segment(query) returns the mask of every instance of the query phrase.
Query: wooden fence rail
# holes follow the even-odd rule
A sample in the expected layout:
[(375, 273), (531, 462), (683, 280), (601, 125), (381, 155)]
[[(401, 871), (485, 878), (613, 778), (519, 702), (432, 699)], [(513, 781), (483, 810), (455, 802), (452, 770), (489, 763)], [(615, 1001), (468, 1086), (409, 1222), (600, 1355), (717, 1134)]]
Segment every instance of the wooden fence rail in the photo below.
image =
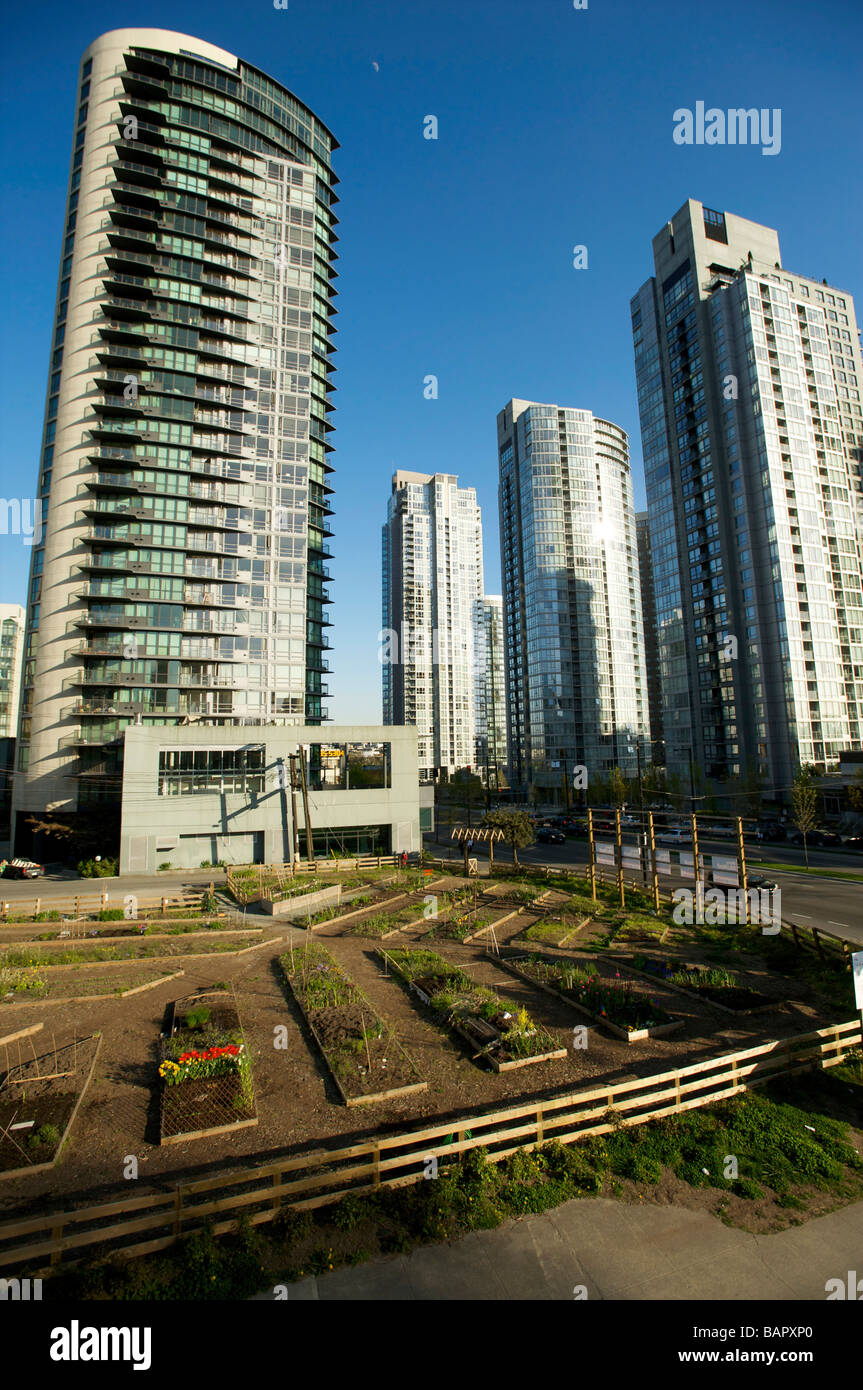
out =
[(0, 1269), (23, 1265), (32, 1274), (94, 1254), (145, 1255), (165, 1248), (209, 1222), (215, 1235), (235, 1229), (238, 1217), (245, 1215), (253, 1226), (272, 1221), (282, 1207), (314, 1208), (337, 1200), (347, 1192), (371, 1192), (383, 1186), (405, 1186), (423, 1179), (427, 1158), (454, 1159), (479, 1146), (487, 1147), (491, 1161), (499, 1161), (520, 1148), (531, 1148), (554, 1139), (568, 1145), (589, 1134), (605, 1134), (620, 1125), (635, 1125), (711, 1104), (784, 1075), (837, 1065), (863, 1041), (861, 1021), (856, 1019), (812, 1032), (699, 1061), (688, 1066), (613, 1084), (600, 1084), (551, 1099), (529, 1101), (489, 1114), (477, 1113), (441, 1121), (429, 1127), (265, 1163), (94, 1206), (0, 1223)]
[[(0, 900), (0, 923), (18, 915), (34, 916), (42, 912), (60, 912), (62, 916), (72, 920), (82, 913), (94, 912), (113, 907), (118, 908), (123, 906), (127, 892), (122, 889), (115, 889), (95, 895), (79, 894), (67, 897), (39, 896), (29, 899), (16, 899)], [(204, 896), (201, 892), (190, 891), (176, 895), (150, 895), (135, 893), (136, 911), (146, 911), (159, 910), (163, 912), (176, 908), (200, 907)]]
[[(397, 854), (384, 854), (342, 859), (321, 859), (312, 864), (304, 861), (296, 864), (284, 863), (226, 867), (226, 887), (231, 893), (247, 902), (255, 901), (262, 896), (268, 884), (284, 885), (285, 881), (304, 875), (324, 876), (328, 873), (353, 872), (369, 869), (399, 866), (401, 856)], [(417, 860), (414, 854), (410, 859)]]

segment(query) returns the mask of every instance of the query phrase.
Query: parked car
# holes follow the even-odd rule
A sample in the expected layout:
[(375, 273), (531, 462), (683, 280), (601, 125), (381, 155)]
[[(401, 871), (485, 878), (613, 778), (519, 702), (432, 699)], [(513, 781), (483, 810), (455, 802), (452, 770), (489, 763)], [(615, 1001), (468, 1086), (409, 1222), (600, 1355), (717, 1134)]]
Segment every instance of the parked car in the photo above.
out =
[(832, 831), (826, 830), (820, 832), (822, 845), (826, 847), (838, 847), (842, 845), (842, 839), (841, 835)]
[(565, 836), (562, 831), (550, 826), (546, 827), (541, 827), (537, 830), (536, 837), (538, 843), (549, 844), (565, 844)]
[(588, 828), (586, 819), (575, 819), (568, 822), (565, 832), (567, 835), (579, 838), (587, 838), (588, 832)]
[(684, 829), (671, 829), (663, 832), (656, 837), (656, 842), (661, 845), (674, 846), (683, 846), (692, 844), (692, 836), (691, 832)]
[(42, 865), (27, 859), (17, 858), (8, 862), (3, 869), (3, 876), (12, 879), (33, 879), (44, 876), (45, 870)]
[(853, 835), (844, 837), (843, 843), (845, 848), (858, 851), (863, 851), (863, 836), (859, 835)]
[(757, 828), (756, 835), (758, 840), (764, 842), (781, 842), (787, 840), (787, 833), (786, 828), (777, 822), (764, 822)]
[[(825, 844), (823, 832), (817, 830), (813, 830), (806, 833), (806, 843), (809, 848), (814, 848), (821, 847)], [(802, 832), (798, 830), (793, 833), (790, 838), (790, 844), (797, 846), (803, 846), (804, 842), (804, 837)]]

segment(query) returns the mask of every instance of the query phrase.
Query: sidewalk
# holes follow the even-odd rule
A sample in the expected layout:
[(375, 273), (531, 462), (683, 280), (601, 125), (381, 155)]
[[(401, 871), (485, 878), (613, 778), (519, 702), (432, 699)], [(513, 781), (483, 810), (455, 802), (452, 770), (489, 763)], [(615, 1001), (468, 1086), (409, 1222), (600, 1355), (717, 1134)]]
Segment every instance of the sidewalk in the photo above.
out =
[[(384, 1259), (288, 1285), (288, 1300), (363, 1301), (510, 1300), (573, 1300), (574, 1286), (583, 1285), (593, 1300), (826, 1300), (825, 1281), (837, 1277), (846, 1280), (849, 1269), (863, 1271), (863, 1202), (805, 1223), (773, 1235), (755, 1235), (727, 1227), (706, 1214), (673, 1207), (633, 1206), (605, 1198), (573, 1200), (550, 1212), (509, 1221), (497, 1230), (475, 1232), (454, 1243), (420, 1248), (410, 1255)], [(272, 1299), (270, 1291), (255, 1296), (260, 1300)]]

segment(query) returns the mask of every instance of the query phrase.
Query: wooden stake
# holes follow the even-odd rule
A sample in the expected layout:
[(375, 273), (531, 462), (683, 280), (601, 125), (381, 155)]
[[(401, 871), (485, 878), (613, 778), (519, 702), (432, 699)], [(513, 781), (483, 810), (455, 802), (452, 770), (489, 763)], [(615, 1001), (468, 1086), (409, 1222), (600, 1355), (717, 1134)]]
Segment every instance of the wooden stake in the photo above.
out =
[(617, 870), (618, 888), (621, 906), (625, 907), (625, 895), (622, 850), (622, 839), (621, 816), (620, 808), (618, 806), (615, 813), (615, 845), (617, 864)]

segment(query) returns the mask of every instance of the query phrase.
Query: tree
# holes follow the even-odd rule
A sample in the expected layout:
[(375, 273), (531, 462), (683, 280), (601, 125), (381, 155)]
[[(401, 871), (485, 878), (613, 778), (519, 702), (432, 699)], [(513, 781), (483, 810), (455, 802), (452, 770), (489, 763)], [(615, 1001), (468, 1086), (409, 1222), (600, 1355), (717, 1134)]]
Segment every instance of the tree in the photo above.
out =
[(857, 773), (854, 781), (848, 786), (848, 802), (852, 809), (857, 812), (863, 812), (863, 767)]
[(472, 822), (472, 812), (475, 805), (483, 803), (486, 799), (486, 790), (481, 778), (466, 767), (456, 770), (449, 786), (449, 793), (452, 800), (466, 809), (468, 827)]
[(802, 834), (803, 838), (806, 868), (809, 868), (807, 834), (816, 827), (817, 817), (818, 793), (812, 779), (811, 769), (802, 766), (793, 780), (791, 792), (793, 822)]
[(516, 868), (519, 864), (517, 850), (533, 844), (535, 840), (534, 830), (529, 816), (526, 812), (507, 810), (488, 813), (483, 820), (483, 825), (502, 830), (505, 842), (512, 846), (512, 862)]
[(611, 801), (619, 808), (623, 807), (627, 799), (628, 783), (620, 768), (616, 766), (609, 773), (608, 784)]

